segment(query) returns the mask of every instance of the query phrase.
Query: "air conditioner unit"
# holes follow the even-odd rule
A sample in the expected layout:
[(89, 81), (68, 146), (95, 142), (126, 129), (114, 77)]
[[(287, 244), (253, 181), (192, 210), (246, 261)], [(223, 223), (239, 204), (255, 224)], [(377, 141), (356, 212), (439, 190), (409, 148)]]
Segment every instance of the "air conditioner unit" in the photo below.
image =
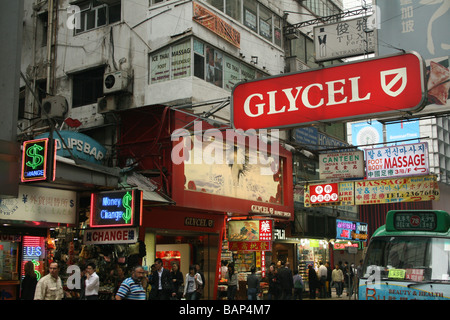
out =
[(127, 72), (123, 71), (115, 71), (117, 72), (107, 73), (104, 76), (103, 89), (103, 93), (106, 94), (127, 90), (128, 84), (128, 76)]
[(114, 96), (104, 96), (106, 97), (102, 97), (97, 100), (97, 113), (101, 114), (116, 110), (117, 110), (118, 105), (117, 104), (117, 98)]
[(51, 118), (64, 118), (64, 117), (68, 110), (68, 103), (64, 96), (52, 96), (43, 99), (42, 102), (41, 118), (43, 119), (47, 119), (47, 116)]

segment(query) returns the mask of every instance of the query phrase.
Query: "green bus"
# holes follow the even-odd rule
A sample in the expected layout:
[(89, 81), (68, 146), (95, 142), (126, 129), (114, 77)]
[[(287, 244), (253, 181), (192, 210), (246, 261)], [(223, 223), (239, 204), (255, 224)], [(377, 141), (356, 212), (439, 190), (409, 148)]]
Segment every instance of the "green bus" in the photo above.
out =
[(392, 210), (387, 213), (386, 223), (375, 231), (370, 240), (359, 280), (358, 296), (360, 300), (450, 300), (450, 214), (440, 210)]

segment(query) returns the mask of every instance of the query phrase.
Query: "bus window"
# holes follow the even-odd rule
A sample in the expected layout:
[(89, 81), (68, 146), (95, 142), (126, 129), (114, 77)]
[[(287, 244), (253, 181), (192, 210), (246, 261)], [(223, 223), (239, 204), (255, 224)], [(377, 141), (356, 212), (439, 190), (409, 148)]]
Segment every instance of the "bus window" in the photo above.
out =
[[(378, 270), (381, 278), (386, 279), (394, 275), (400, 280), (426, 281), (435, 280), (450, 280), (449, 274), (450, 264), (450, 240), (441, 238), (398, 236), (400, 237), (383, 237), (373, 238), (367, 254), (367, 259), (365, 262), (364, 273), (365, 277), (369, 277), (374, 268)], [(389, 272), (389, 270), (401, 270), (400, 273)]]
[(431, 252), (433, 269), (432, 270), (432, 280), (450, 280), (450, 240), (441, 238), (434, 238), (432, 241)]

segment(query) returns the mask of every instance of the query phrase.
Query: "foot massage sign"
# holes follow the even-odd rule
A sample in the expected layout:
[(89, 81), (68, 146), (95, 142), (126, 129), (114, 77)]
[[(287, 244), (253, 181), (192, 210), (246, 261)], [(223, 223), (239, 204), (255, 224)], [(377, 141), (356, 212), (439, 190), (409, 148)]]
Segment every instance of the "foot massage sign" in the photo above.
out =
[(130, 190), (126, 191), (116, 191), (97, 193), (91, 194), (91, 203), (90, 226), (93, 227), (121, 226), (131, 226), (135, 225), (137, 219), (140, 215), (142, 204), (142, 199), (141, 192), (137, 190)]

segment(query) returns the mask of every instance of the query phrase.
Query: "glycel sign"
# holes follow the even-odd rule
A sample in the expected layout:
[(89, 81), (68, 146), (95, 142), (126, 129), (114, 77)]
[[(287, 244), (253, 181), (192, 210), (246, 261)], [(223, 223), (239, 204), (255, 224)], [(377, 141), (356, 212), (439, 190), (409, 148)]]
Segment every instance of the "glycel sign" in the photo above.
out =
[(232, 110), (231, 121), (234, 128), (246, 130), (251, 129), (293, 127), (323, 121), (356, 119), (370, 116), (392, 115), (407, 111), (412, 112), (420, 110), (423, 106), (425, 101), (424, 76), (424, 63), (420, 56), (414, 53), (403, 54), (365, 60), (316, 70), (273, 77), (260, 80), (239, 83), (234, 89), (232, 95)]

